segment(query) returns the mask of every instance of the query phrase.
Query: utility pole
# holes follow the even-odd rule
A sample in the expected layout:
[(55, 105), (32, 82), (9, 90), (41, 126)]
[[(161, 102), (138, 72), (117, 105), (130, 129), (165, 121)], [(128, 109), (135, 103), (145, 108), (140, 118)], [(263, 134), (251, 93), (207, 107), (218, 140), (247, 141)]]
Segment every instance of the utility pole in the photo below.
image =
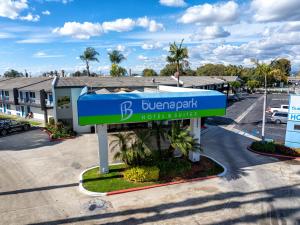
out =
[(265, 85), (264, 83), (265, 88), (264, 93), (264, 97), (263, 112), (262, 127), (262, 140), (264, 143), (265, 139), (265, 123), (266, 113), (266, 109), (267, 93), (267, 76), (266, 72), (264, 72), (265, 74), (264, 73), (265, 83), (264, 81)]

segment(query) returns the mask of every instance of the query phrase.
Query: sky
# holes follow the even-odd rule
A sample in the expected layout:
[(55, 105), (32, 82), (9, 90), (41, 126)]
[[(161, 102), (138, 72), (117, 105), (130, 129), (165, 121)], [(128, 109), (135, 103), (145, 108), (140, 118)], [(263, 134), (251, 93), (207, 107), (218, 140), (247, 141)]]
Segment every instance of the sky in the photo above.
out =
[(84, 69), (84, 64), (79, 58), (86, 47), (94, 47), (99, 53), (99, 63), (91, 63), (91, 70), (105, 74), (109, 73), (110, 64), (107, 53), (115, 49), (119, 50), (125, 55), (126, 60), (120, 64), (127, 69), (131, 69), (133, 73), (139, 73), (145, 68), (151, 68), (159, 71), (166, 63), (169, 43), (179, 42), (184, 38), (184, 46), (188, 47), (190, 66), (194, 69), (206, 63), (216, 63), (252, 66), (251, 58), (255, 58), (263, 62), (269, 62), (273, 59), (283, 57), (291, 60), (293, 71), (298, 71), (300, 67), (300, 0), (244, 0), (229, 1), (207, 0), (0, 0), (0, 74), (10, 69), (15, 69), (22, 72), (26, 70), (33, 76), (39, 75), (43, 72), (53, 70), (64, 70), (68, 72)]

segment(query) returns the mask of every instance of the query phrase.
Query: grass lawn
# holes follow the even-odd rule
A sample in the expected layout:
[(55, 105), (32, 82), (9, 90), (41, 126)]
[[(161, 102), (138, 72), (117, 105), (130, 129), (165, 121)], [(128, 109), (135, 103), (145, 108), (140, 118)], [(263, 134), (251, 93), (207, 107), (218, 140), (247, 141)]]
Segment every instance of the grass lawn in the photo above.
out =
[(42, 122), (31, 120), (26, 119), (22, 118), (12, 115), (6, 115), (0, 114), (0, 119), (10, 119), (20, 121), (24, 121), (30, 123), (31, 126), (38, 126), (42, 124)]
[(127, 181), (123, 179), (123, 175), (122, 173), (126, 168), (127, 167), (123, 164), (119, 165), (115, 165), (109, 166), (110, 172), (107, 174), (99, 174), (99, 167), (90, 170), (83, 174), (83, 187), (88, 190), (90, 191), (97, 192), (107, 192), (126, 189), (138, 187), (148, 186), (151, 185), (160, 183), (158, 182), (154, 182), (136, 183)]
[(123, 173), (126, 169), (125, 164), (109, 166), (110, 172), (107, 174), (99, 174), (99, 167), (86, 171), (83, 175), (83, 187), (88, 190), (94, 192), (108, 192), (127, 189), (132, 188), (149, 186), (151, 185), (170, 182), (203, 177), (211, 176), (219, 174), (224, 171), (223, 167), (213, 161), (205, 156), (201, 156), (201, 160), (198, 162), (192, 163), (188, 170), (182, 173), (178, 169), (180, 166), (180, 159), (176, 159), (174, 164), (164, 169), (164, 172), (160, 173), (160, 180), (153, 182), (145, 182), (141, 183), (126, 181), (128, 180), (123, 179)]

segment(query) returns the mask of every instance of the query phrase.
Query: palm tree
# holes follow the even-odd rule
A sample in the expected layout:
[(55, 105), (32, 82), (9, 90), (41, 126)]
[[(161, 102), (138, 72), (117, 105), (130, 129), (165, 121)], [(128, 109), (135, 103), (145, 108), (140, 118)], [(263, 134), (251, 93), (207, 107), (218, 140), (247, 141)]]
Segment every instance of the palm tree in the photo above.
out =
[(180, 124), (177, 122), (178, 123), (173, 123), (170, 131), (168, 135), (168, 138), (170, 142), (170, 146), (169, 150), (173, 152), (176, 148), (177, 149), (186, 157), (188, 156), (189, 152), (189, 151), (196, 152), (194, 151), (199, 151), (201, 150), (200, 145), (197, 141), (198, 140), (189, 134), (191, 133), (187, 130), (184, 130), (180, 128)]
[(88, 74), (88, 76), (90, 76), (89, 63), (90, 62), (94, 61), (99, 62), (98, 58), (97, 57), (99, 54), (95, 49), (91, 47), (87, 47), (85, 51), (84, 50), (83, 55), (80, 55), (80, 59), (86, 63), (86, 67)]
[(114, 50), (108, 53), (109, 57), (110, 60), (112, 64), (119, 64), (124, 60), (126, 59), (123, 54), (119, 51), (118, 50)]
[(118, 66), (122, 61), (126, 59), (123, 54), (119, 51), (118, 50), (114, 50), (110, 52), (108, 52), (109, 58), (112, 64), (110, 74), (113, 76), (120, 76), (125, 74), (124, 68)]
[(119, 150), (115, 153), (114, 158), (115, 160), (119, 159), (128, 165), (128, 161), (129, 161), (128, 157), (128, 153), (130, 149), (130, 144), (129, 144), (132, 139), (133, 135), (132, 133), (116, 133), (118, 134), (113, 134), (114, 140), (112, 140), (110, 144), (111, 145), (111, 149), (112, 151)]
[(159, 150), (159, 155), (162, 156), (161, 141), (161, 140), (165, 141), (167, 135), (167, 131), (166, 128), (163, 127), (163, 122), (161, 121), (156, 121), (154, 122), (153, 123), (153, 129), (150, 130), (150, 134), (155, 136), (156, 140), (156, 145), (158, 152)]
[(168, 56), (167, 57), (167, 61), (170, 63), (175, 63), (176, 65), (178, 79), (177, 84), (177, 86), (179, 86), (180, 72), (180, 65), (184, 63), (188, 64), (187, 57), (188, 59), (188, 51), (186, 47), (182, 47), (182, 46), (184, 39), (182, 39), (181, 44), (180, 42), (179, 47), (175, 42), (172, 44), (170, 44), (170, 48), (169, 51), (170, 55)]
[(110, 143), (111, 145), (111, 149), (112, 151), (116, 150), (120, 150), (119, 151), (115, 153), (114, 158), (115, 160), (119, 160), (123, 161), (126, 165), (135, 166), (141, 165), (145, 162), (147, 155), (148, 157), (151, 153), (150, 148), (149, 150), (145, 144), (147, 137), (148, 139), (148, 135), (145, 131), (145, 133), (141, 133), (141, 137), (137, 138), (133, 133), (127, 133), (129, 132), (126, 133), (122, 133), (114, 134), (112, 136), (116, 138)]

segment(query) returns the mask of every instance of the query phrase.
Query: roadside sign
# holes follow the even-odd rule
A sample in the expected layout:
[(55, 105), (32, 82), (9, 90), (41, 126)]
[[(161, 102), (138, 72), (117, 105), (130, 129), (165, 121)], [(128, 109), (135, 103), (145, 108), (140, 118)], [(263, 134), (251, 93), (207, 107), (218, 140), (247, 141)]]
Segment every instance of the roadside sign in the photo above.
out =
[(192, 92), (177, 92), (137, 93), (96, 94), (85, 94), (79, 97), (77, 104), (78, 106), (78, 119), (79, 125), (110, 124), (144, 122), (156, 120), (170, 120), (196, 118), (208, 116), (220, 116), (225, 115), (226, 109), (226, 96), (220, 92), (214, 91), (196, 91)]

